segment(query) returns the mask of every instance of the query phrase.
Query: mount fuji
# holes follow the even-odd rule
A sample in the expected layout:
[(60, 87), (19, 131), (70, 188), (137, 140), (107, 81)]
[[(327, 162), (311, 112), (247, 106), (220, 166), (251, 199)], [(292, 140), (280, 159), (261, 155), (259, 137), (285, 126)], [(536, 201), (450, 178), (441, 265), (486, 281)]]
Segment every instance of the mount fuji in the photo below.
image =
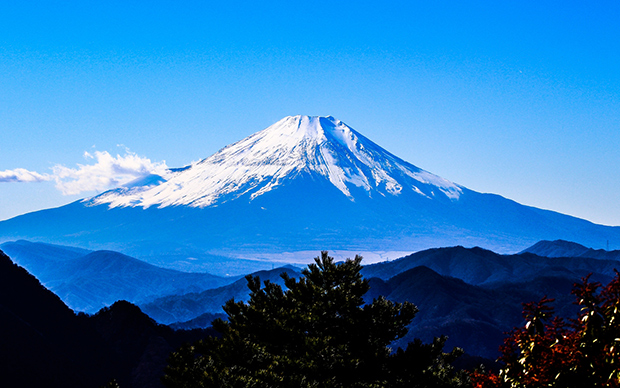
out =
[[(249, 195), (249, 202), (273, 190), (291, 180), (309, 178), (317, 180), (327, 180), (345, 196), (352, 201), (361, 196), (396, 196), (408, 189), (422, 196), (435, 197), (437, 192), (443, 196), (457, 200), (462, 191), (457, 185), (420, 169), (392, 155), (340, 121), (330, 117), (295, 116), (285, 118), (266, 129), (227, 147), (208, 158), (175, 173), (171, 172), (167, 180), (160, 177), (151, 177), (150, 182), (162, 183), (155, 187), (150, 186), (128, 189), (118, 189), (93, 198), (92, 204), (108, 204), (112, 207), (139, 206), (145, 208), (152, 206), (164, 207), (179, 205), (203, 208), (217, 205)], [(351, 191), (358, 191), (355, 197)]]
[(290, 116), (269, 127), (223, 149), (208, 158), (179, 169), (171, 169), (162, 175), (150, 175), (119, 188), (57, 208), (30, 213), (0, 222), (0, 241), (19, 239), (76, 246), (91, 249), (113, 249), (159, 265), (183, 269), (208, 269), (208, 262), (225, 257), (293, 257), (295, 252), (314, 251), (307, 258), (314, 257), (319, 250), (384, 254), (388, 252), (410, 252), (426, 248), (458, 245), (479, 246), (502, 253), (517, 252), (541, 240), (565, 239), (596, 248), (608, 241), (620, 241), (620, 228), (597, 225), (582, 219), (522, 205), (498, 195), (478, 193), (419, 168), (393, 155), (334, 117)]

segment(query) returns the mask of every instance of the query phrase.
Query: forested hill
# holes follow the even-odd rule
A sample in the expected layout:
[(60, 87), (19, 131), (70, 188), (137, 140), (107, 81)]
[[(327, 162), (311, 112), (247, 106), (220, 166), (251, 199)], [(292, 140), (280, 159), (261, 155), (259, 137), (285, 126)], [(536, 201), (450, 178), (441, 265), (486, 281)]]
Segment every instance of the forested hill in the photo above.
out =
[(92, 316), (77, 315), (71, 310), (54, 294), (42, 286), (37, 279), (22, 268), (12, 263), (9, 257), (0, 250), (0, 329), (3, 334), (0, 338), (0, 374), (2, 381), (0, 385), (10, 387), (100, 387), (115, 378), (123, 387), (161, 387), (160, 379), (169, 353), (183, 343), (205, 336), (207, 331), (176, 332), (165, 326), (159, 325), (128, 302), (118, 302)]

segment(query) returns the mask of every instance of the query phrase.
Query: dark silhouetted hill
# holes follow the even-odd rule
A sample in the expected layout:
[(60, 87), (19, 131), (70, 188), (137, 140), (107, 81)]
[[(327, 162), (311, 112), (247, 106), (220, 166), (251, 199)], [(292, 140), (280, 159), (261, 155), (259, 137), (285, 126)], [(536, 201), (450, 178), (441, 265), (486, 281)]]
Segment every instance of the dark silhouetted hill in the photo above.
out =
[[(545, 296), (556, 299), (555, 307), (561, 317), (573, 316), (577, 308), (570, 293), (574, 283), (592, 272), (592, 279), (606, 283), (613, 277), (614, 268), (620, 267), (618, 261), (583, 258), (547, 258), (528, 253), (515, 255), (501, 255), (479, 248), (454, 247), (427, 250), (394, 261), (366, 266), (361, 271), (369, 280), (371, 288), (365, 298), (368, 302), (380, 295), (397, 302), (409, 301), (417, 305), (420, 311), (413, 321), (408, 335), (393, 346), (403, 346), (417, 337), (429, 342), (434, 336), (449, 335), (447, 347), (459, 346), (465, 349), (469, 354), (494, 359), (499, 355), (498, 348), (505, 337), (504, 333), (522, 324), (522, 303), (539, 300)], [(247, 301), (249, 292), (245, 278), (220, 288), (194, 293), (161, 298), (140, 307), (159, 322), (167, 323), (180, 322), (178, 327), (207, 327), (217, 313), (223, 313), (221, 307), (228, 299)], [(283, 269), (254, 273), (264, 280), (281, 281), (279, 275)], [(292, 276), (300, 276), (295, 272), (288, 272)]]
[(427, 341), (442, 334), (449, 335), (447, 346), (460, 346), (471, 354), (492, 358), (496, 357), (505, 332), (522, 323), (522, 302), (537, 301), (544, 296), (557, 299), (554, 306), (561, 317), (573, 316), (577, 309), (570, 293), (575, 282), (590, 274), (594, 280), (606, 283), (613, 277), (615, 268), (620, 268), (620, 262), (613, 260), (599, 260), (586, 257), (565, 257), (557, 258), (543, 257), (528, 253), (512, 255), (502, 255), (480, 248), (451, 247), (426, 250), (392, 261), (365, 266), (362, 271), (365, 277), (370, 278), (371, 290), (367, 297), (372, 298), (382, 295), (392, 300), (401, 302), (407, 300), (417, 305), (420, 311), (413, 321), (410, 333), (396, 345), (403, 345), (417, 336)]
[[(367, 276), (383, 276), (369, 278), (371, 288), (366, 297), (367, 302), (381, 295), (396, 302), (409, 301), (417, 305), (420, 311), (413, 321), (409, 335), (393, 346), (402, 346), (417, 337), (429, 342), (434, 336), (449, 335), (446, 347), (461, 346), (470, 354), (493, 359), (498, 356), (498, 348), (505, 336), (505, 332), (522, 323), (522, 302), (537, 301), (544, 296), (556, 299), (555, 307), (559, 315), (566, 317), (574, 315), (577, 308), (570, 293), (574, 283), (591, 272), (594, 279), (605, 283), (611, 279), (618, 262), (585, 258), (546, 258), (531, 254), (501, 255), (479, 248), (454, 247), (424, 251), (392, 262), (367, 266), (361, 271)], [(210, 324), (214, 314), (222, 312), (221, 307), (228, 299), (247, 300), (248, 293), (245, 278), (230, 285), (200, 293), (162, 298), (144, 306), (143, 310), (162, 322), (187, 321), (179, 327), (199, 327)], [(257, 273), (263, 280), (278, 281), (281, 269)]]
[(393, 261), (374, 264), (365, 266), (362, 270), (362, 274), (366, 277), (376, 277), (386, 280), (409, 269), (424, 265), (442, 275), (458, 278), (470, 284), (479, 285), (530, 280), (540, 276), (553, 274), (556, 270), (560, 276), (567, 271), (578, 278), (591, 273), (613, 275), (613, 269), (619, 266), (616, 260), (593, 260), (587, 257), (544, 257), (529, 253), (502, 255), (478, 247), (468, 248), (458, 246), (454, 247), (424, 250)]
[(589, 248), (577, 243), (563, 240), (558, 240), (552, 241), (542, 240), (521, 252), (524, 253), (532, 253), (540, 256), (551, 257), (579, 257), (599, 259), (610, 260), (620, 260), (620, 250), (609, 251), (602, 249), (595, 249)]
[[(219, 288), (203, 291), (199, 293), (191, 293), (183, 295), (173, 295), (157, 299), (152, 302), (139, 306), (145, 313), (152, 317), (160, 323), (169, 324), (188, 321), (192, 320), (206, 313), (214, 314), (223, 313), (222, 306), (229, 300), (233, 298), (237, 301), (245, 301), (249, 300), (249, 290), (247, 286), (247, 280), (244, 277), (231, 284)], [(259, 271), (252, 274), (254, 276), (259, 276), (262, 281), (267, 281), (283, 285), (283, 281), (279, 275), (285, 271), (290, 277), (299, 277), (301, 274), (290, 267), (282, 267), (267, 271)]]
[(210, 327), (214, 319), (222, 319), (226, 320), (228, 318), (226, 314), (222, 313), (205, 313), (193, 319), (183, 322), (179, 322), (168, 325), (172, 328), (176, 330), (189, 330), (201, 328), (205, 328)]
[(470, 285), (459, 279), (441, 275), (427, 267), (422, 266), (411, 269), (397, 275), (386, 281), (376, 278), (370, 278), (371, 289), (365, 299), (370, 300), (380, 295), (397, 302), (409, 301), (415, 304), (420, 310), (412, 322), (409, 333), (402, 339), (395, 343), (393, 347), (404, 346), (415, 338), (420, 338), (427, 342), (440, 335), (447, 335), (449, 338), (446, 344), (447, 349), (457, 346), (463, 348), (468, 354), (494, 359), (499, 355), (498, 348), (503, 340), (505, 332), (522, 323), (522, 301), (538, 301), (545, 295), (556, 298), (559, 306), (570, 306), (559, 311), (566, 316), (571, 315), (576, 308), (572, 303), (571, 289), (574, 280), (562, 277), (541, 277), (526, 282), (496, 284), (490, 287), (485, 287)]
[(182, 343), (194, 341), (213, 332), (203, 330), (176, 331), (156, 323), (136, 307), (127, 302), (118, 302), (92, 316), (76, 315), (54, 294), (41, 285), (38, 280), (24, 269), (13, 263), (10, 258), (0, 251), (0, 357), (0, 373), (3, 387), (100, 387), (115, 378), (122, 387), (161, 387), (160, 379), (170, 351), (179, 347)]
[(25, 268), (34, 275), (48, 288), (56, 294), (71, 308), (77, 311), (92, 313), (119, 300), (127, 300), (135, 304), (143, 303), (165, 295), (198, 292), (228, 284), (238, 278), (225, 278), (205, 273), (188, 273), (157, 267), (114, 251), (87, 251), (76, 248), (22, 241), (4, 243), (0, 246), (17, 263)]
[[(0, 374), (3, 386), (10, 387), (62, 386), (83, 387), (106, 383), (106, 374), (94, 368), (88, 368), (90, 363), (95, 363), (102, 354), (104, 346), (94, 331), (81, 317), (77, 317), (58, 297), (43, 287), (39, 281), (22, 268), (14, 263), (0, 250), (0, 322), (2, 335), (0, 337)], [(88, 343), (90, 347), (84, 347), (83, 343)]]

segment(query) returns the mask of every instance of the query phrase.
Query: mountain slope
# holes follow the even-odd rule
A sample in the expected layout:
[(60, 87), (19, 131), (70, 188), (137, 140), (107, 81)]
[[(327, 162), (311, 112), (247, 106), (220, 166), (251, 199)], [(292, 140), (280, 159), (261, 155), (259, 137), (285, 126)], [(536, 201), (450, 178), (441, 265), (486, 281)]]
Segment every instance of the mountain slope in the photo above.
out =
[(560, 240), (556, 240), (554, 241), (540, 241), (532, 246), (524, 250), (523, 253), (531, 253), (547, 257), (585, 257), (598, 259), (615, 260), (620, 260), (620, 250), (609, 251), (602, 249), (596, 249), (588, 248), (580, 244), (568, 241)]
[[(199, 293), (190, 293), (182, 295), (172, 295), (160, 298), (146, 304), (139, 306), (143, 311), (156, 320), (161, 323), (168, 324), (192, 320), (202, 315), (209, 314), (223, 314), (222, 306), (229, 300), (234, 298), (237, 301), (248, 301), (250, 292), (247, 286), (247, 280), (243, 278), (231, 284), (219, 288), (207, 290)], [(251, 274), (253, 276), (258, 276), (262, 282), (269, 281), (283, 286), (284, 282), (280, 275), (285, 272), (291, 277), (298, 278), (300, 273), (287, 267), (283, 267), (267, 271), (261, 271)]]
[(22, 265), (34, 275), (49, 289), (61, 298), (68, 306), (76, 311), (93, 313), (120, 300), (126, 300), (136, 303), (141, 303), (167, 295), (201, 291), (222, 286), (236, 280), (236, 278), (224, 278), (205, 273), (186, 273), (157, 267), (117, 252), (109, 251), (97, 251), (91, 252), (70, 247), (54, 246), (48, 244), (34, 243), (22, 241), (3, 243), (0, 247), (11, 256), (16, 263)]
[(553, 305), (559, 307), (558, 312), (563, 317), (572, 316), (579, 308), (573, 304), (574, 298), (570, 293), (573, 283), (576, 279), (559, 276), (537, 277), (533, 279), (516, 283), (504, 283), (490, 287), (481, 287), (468, 284), (459, 279), (441, 275), (427, 267), (421, 266), (405, 271), (385, 281), (376, 278), (371, 279), (372, 293), (377, 292), (388, 299), (399, 302), (410, 301), (419, 308), (419, 312), (413, 320), (407, 335), (392, 346), (401, 346), (418, 337), (427, 342), (440, 335), (447, 335), (446, 349), (450, 349), (455, 346), (461, 347), (471, 355), (494, 359), (499, 355), (498, 349), (507, 331), (524, 323), (521, 313), (523, 302), (538, 301), (544, 296), (557, 299)]
[(171, 173), (167, 182), (154, 186), (115, 190), (91, 199), (93, 204), (108, 204), (112, 207), (124, 206), (143, 207), (157, 206), (162, 207), (184, 205), (201, 208), (216, 205), (248, 195), (253, 199), (280, 186), (286, 181), (303, 174), (326, 179), (343, 194), (352, 199), (357, 199), (351, 189), (360, 188), (367, 196), (380, 195), (398, 195), (408, 191), (427, 197), (444, 197), (457, 199), (461, 192), (460, 187), (446, 180), (422, 170), (390, 154), (342, 122), (331, 117), (294, 116), (285, 118), (271, 126), (223, 149), (207, 159), (201, 161), (178, 173)]
[(413, 251), (440, 246), (480, 246), (503, 253), (520, 251), (540, 240), (565, 239), (592, 246), (620, 240), (620, 227), (603, 226), (550, 211), (524, 206), (497, 195), (478, 193), (427, 172), (389, 153), (340, 121), (330, 117), (293, 116), (285, 118), (268, 128), (227, 147), (210, 157), (181, 169), (171, 170), (163, 176), (115, 189), (94, 197), (58, 208), (31, 213), (0, 222), (0, 241), (22, 238), (42, 242), (75, 245), (85, 248), (114, 250), (162, 266), (206, 271), (223, 257), (234, 258), (256, 252), (271, 253), (330, 250), (363, 251)]
[[(83, 330), (73, 312), (55, 295), (43, 287), (35, 278), (22, 268), (15, 264), (0, 250), (0, 328), (3, 334), (0, 338), (0, 370), (3, 386), (62, 386), (54, 381), (62, 381), (66, 386), (86, 387), (89, 381), (101, 384), (106, 382), (102, 374), (94, 374), (90, 376), (82, 372), (85, 368), (84, 359), (90, 358), (86, 350), (80, 346), (80, 342), (89, 336), (82, 336), (83, 332), (91, 334), (88, 330)], [(100, 349), (99, 344), (92, 340), (90, 350), (96, 354)]]
[(418, 252), (396, 260), (368, 265), (362, 269), (362, 274), (366, 277), (376, 277), (387, 280), (414, 267), (425, 266), (445, 276), (455, 277), (473, 285), (490, 285), (496, 283), (516, 282), (530, 280), (540, 276), (564, 276), (568, 274), (576, 280), (591, 273), (606, 282), (613, 277), (615, 268), (620, 268), (620, 262), (613, 260), (596, 260), (584, 257), (568, 257), (556, 258), (539, 256), (529, 253), (525, 253), (510, 255), (501, 255), (491, 251), (476, 247), (468, 248), (459, 246), (447, 248), (436, 248)]
[(50, 277), (53, 278), (55, 273), (69, 262), (91, 253), (92, 251), (78, 248), (65, 246), (41, 243), (33, 243), (23, 240), (0, 244), (0, 248), (18, 265), (25, 268), (36, 277), (45, 284)]
[(70, 387), (83, 388), (101, 387), (115, 378), (122, 387), (162, 387), (160, 380), (170, 352), (186, 342), (192, 342), (212, 333), (212, 331), (174, 331), (167, 327), (158, 325), (136, 307), (127, 302), (118, 302), (92, 316), (76, 315), (55, 295), (40, 284), (37, 279), (22, 268), (11, 262), (10, 258), (0, 251), (0, 372), (3, 387)]
[[(554, 304), (560, 316), (570, 317), (580, 308), (572, 303), (574, 299), (570, 292), (573, 284), (578, 281), (581, 274), (565, 269), (550, 267), (524, 279), (513, 276), (508, 280), (484, 285), (473, 285), (453, 277), (442, 275), (425, 266), (417, 266), (405, 270), (385, 280), (375, 277), (369, 279), (370, 289), (364, 298), (367, 303), (380, 296), (396, 302), (410, 301), (419, 308), (419, 312), (414, 319), (407, 336), (395, 343), (392, 347), (403, 346), (415, 338), (421, 338), (429, 342), (434, 336), (449, 335), (448, 349), (454, 346), (463, 347), (469, 354), (494, 359), (499, 355), (498, 348), (504, 337), (505, 332), (522, 323), (522, 302), (539, 301), (544, 296), (557, 299)], [(249, 291), (245, 278), (230, 285), (202, 292), (161, 298), (142, 306), (142, 310), (160, 322), (171, 323), (177, 320), (186, 321), (172, 326), (179, 327), (208, 327), (214, 318), (222, 316), (222, 305), (233, 297), (236, 301), (248, 301)], [(256, 273), (262, 279), (281, 283), (280, 273), (286, 269), (279, 268), (274, 270)], [(612, 276), (598, 273), (593, 278), (606, 283)], [(298, 273), (287, 270), (290, 276), (299, 276)], [(467, 256), (461, 254), (460, 258), (467, 264)], [(608, 270), (613, 274), (613, 269)]]

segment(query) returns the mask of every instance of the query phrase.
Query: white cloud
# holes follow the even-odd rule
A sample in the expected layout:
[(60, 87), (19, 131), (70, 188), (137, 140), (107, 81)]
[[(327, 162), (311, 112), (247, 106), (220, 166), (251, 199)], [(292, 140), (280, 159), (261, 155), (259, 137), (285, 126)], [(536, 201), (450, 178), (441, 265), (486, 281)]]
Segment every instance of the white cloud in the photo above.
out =
[(114, 157), (106, 151), (96, 151), (92, 154), (85, 152), (83, 157), (94, 160), (94, 164), (80, 165), (76, 168), (71, 168), (60, 165), (53, 166), (53, 177), (56, 182), (56, 187), (65, 195), (72, 195), (90, 191), (101, 191), (122, 185), (137, 178), (152, 174), (165, 176), (168, 168), (165, 162), (152, 162), (149, 158), (140, 157), (126, 149), (125, 156), (118, 155)]
[(151, 174), (155, 174), (166, 177), (168, 168), (165, 162), (153, 162), (147, 158), (139, 156), (125, 148), (125, 156), (118, 155), (114, 157), (106, 151), (96, 151), (92, 154), (86, 151), (83, 156), (90, 164), (78, 164), (76, 169), (60, 165), (53, 166), (53, 174), (42, 174), (21, 168), (10, 170), (0, 171), (0, 182), (33, 182), (56, 181), (56, 187), (65, 195), (75, 195), (84, 192), (101, 191), (122, 185), (138, 178)]
[(0, 182), (39, 182), (52, 180), (54, 177), (47, 174), (41, 174), (21, 168), (16, 168), (18, 169), (10, 170), (0, 171)]

